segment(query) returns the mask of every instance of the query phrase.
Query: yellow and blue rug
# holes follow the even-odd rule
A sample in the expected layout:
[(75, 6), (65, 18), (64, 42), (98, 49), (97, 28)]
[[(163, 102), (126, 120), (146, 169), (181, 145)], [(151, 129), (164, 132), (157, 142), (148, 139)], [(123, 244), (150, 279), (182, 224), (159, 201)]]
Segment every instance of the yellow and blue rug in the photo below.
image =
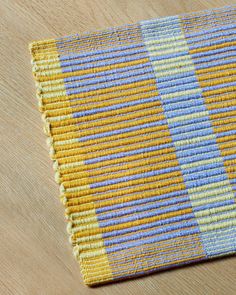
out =
[(132, 25), (91, 33), (80, 34), (57, 39), (35, 42), (30, 45), (34, 75), (36, 82), (39, 107), (43, 115), (51, 156), (54, 162), (56, 180), (60, 183), (61, 199), (65, 207), (68, 229), (75, 256), (79, 260), (85, 284), (91, 285), (138, 276), (167, 268), (236, 252), (236, 17), (236, 6), (145, 21)]

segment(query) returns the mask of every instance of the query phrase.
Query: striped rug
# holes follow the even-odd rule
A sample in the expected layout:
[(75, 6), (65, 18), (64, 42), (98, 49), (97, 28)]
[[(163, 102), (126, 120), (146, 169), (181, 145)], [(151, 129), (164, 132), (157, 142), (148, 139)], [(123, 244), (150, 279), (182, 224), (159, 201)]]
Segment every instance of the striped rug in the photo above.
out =
[(55, 171), (56, 180), (60, 185), (60, 198), (65, 207), (65, 213), (74, 254), (80, 264), (85, 284), (91, 285), (138, 276), (171, 267), (231, 254), (236, 252), (236, 61), (236, 5), (216, 9), (145, 21), (139, 23), (92, 33), (78, 34), (57, 39), (34, 42), (30, 45), (34, 77), (36, 81), (37, 95)]

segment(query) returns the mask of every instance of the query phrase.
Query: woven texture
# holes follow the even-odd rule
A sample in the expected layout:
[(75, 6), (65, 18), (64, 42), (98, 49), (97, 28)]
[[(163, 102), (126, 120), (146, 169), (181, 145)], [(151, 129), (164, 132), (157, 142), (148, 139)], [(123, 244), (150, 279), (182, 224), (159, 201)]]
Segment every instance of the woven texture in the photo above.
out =
[(55, 170), (56, 180), (60, 183), (61, 199), (65, 207), (68, 229), (75, 256), (80, 261), (81, 269), (85, 283), (90, 285), (142, 275), (158, 270), (236, 252), (236, 104), (236, 5), (213, 10), (145, 21), (135, 24), (93, 33), (88, 33), (32, 43), (30, 47), (40, 109), (42, 113)]

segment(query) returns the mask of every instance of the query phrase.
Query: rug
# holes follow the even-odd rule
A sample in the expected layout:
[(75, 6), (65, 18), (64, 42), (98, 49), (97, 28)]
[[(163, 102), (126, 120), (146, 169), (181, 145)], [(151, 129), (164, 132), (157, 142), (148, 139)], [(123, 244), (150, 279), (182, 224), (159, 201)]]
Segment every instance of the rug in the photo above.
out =
[(35, 42), (30, 45), (34, 77), (36, 81), (37, 95), (51, 156), (54, 163), (56, 181), (60, 184), (60, 199), (64, 205), (70, 239), (75, 257), (79, 261), (85, 284), (92, 285), (139, 276), (172, 267), (236, 253), (236, 40), (236, 5), (216, 9), (144, 21), (134, 24), (91, 33), (78, 34), (61, 38)]

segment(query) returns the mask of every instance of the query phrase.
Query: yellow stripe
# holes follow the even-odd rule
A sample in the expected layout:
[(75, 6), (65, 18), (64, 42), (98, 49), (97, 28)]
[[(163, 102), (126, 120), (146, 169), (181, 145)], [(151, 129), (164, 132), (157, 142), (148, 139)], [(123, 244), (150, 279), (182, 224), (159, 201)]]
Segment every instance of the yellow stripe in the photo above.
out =
[[(116, 192), (115, 191), (111, 193), (104, 190), (104, 188), (88, 189), (84, 191), (78, 191), (70, 193), (71, 192), (65, 191), (63, 194), (63, 198), (69, 199), (74, 197), (78, 198), (78, 202), (83, 203), (88, 203), (91, 201), (105, 200), (116, 196), (119, 197), (123, 195), (126, 195), (138, 192), (142, 192), (142, 196), (145, 190), (155, 189), (158, 189), (158, 191), (162, 191), (162, 189), (171, 185), (176, 185), (169, 190), (181, 189), (185, 188), (184, 184), (182, 187), (183, 179), (182, 177), (176, 177), (165, 181), (161, 181), (158, 183), (152, 183), (153, 181), (149, 183), (148, 182), (144, 183), (140, 182), (140, 186), (138, 187), (134, 187), (128, 188), (124, 186), (122, 189)], [(81, 207), (74, 206), (76, 207), (71, 207), (66, 209), (66, 214), (70, 214), (75, 212), (79, 212), (80, 208)], [(97, 193), (101, 193), (99, 192), (103, 192), (102, 196), (100, 195), (94, 195)], [(149, 196), (155, 192), (148, 192)], [(91, 198), (87, 195), (91, 194)], [(131, 198), (131, 199), (135, 196), (129, 198)], [(116, 202), (115, 199), (114, 202)], [(156, 191), (155, 194), (157, 193)]]
[(155, 84), (151, 84), (146, 86), (140, 85), (142, 86), (132, 89), (127, 89), (117, 92), (115, 92), (107, 94), (95, 95), (88, 97), (84, 100), (78, 102), (78, 100), (67, 101), (52, 103), (45, 105), (45, 111), (48, 110), (55, 110), (66, 107), (71, 106), (78, 106), (78, 104), (85, 110), (91, 109), (92, 108), (87, 108), (85, 105), (89, 103), (93, 103), (96, 104), (96, 107), (103, 106), (108, 106), (110, 102), (109, 100), (116, 99), (116, 102), (129, 102), (129, 101), (138, 99), (141, 95), (145, 97), (150, 97), (149, 95), (158, 96), (157, 87)]
[[(159, 145), (164, 144), (171, 143), (172, 140), (169, 136), (169, 131), (164, 132), (167, 137), (164, 137), (162, 133), (162, 138), (160, 138), (160, 134), (158, 132), (153, 134), (143, 135), (143, 137), (132, 138), (126, 138), (123, 140), (116, 142), (118, 141), (110, 141), (95, 145), (90, 145), (86, 147), (86, 149), (79, 145), (70, 145), (74, 148), (67, 150), (56, 151), (55, 155), (53, 155), (53, 159), (59, 159), (66, 156), (69, 157), (74, 156), (80, 154), (90, 153), (90, 156), (92, 156), (91, 152), (92, 153), (102, 151), (112, 148), (114, 153), (122, 151), (128, 151), (133, 150), (136, 148), (146, 147), (154, 145)], [(120, 170), (120, 168), (118, 167), (113, 167), (113, 169), (117, 169)], [(151, 142), (149, 141), (152, 140)]]

